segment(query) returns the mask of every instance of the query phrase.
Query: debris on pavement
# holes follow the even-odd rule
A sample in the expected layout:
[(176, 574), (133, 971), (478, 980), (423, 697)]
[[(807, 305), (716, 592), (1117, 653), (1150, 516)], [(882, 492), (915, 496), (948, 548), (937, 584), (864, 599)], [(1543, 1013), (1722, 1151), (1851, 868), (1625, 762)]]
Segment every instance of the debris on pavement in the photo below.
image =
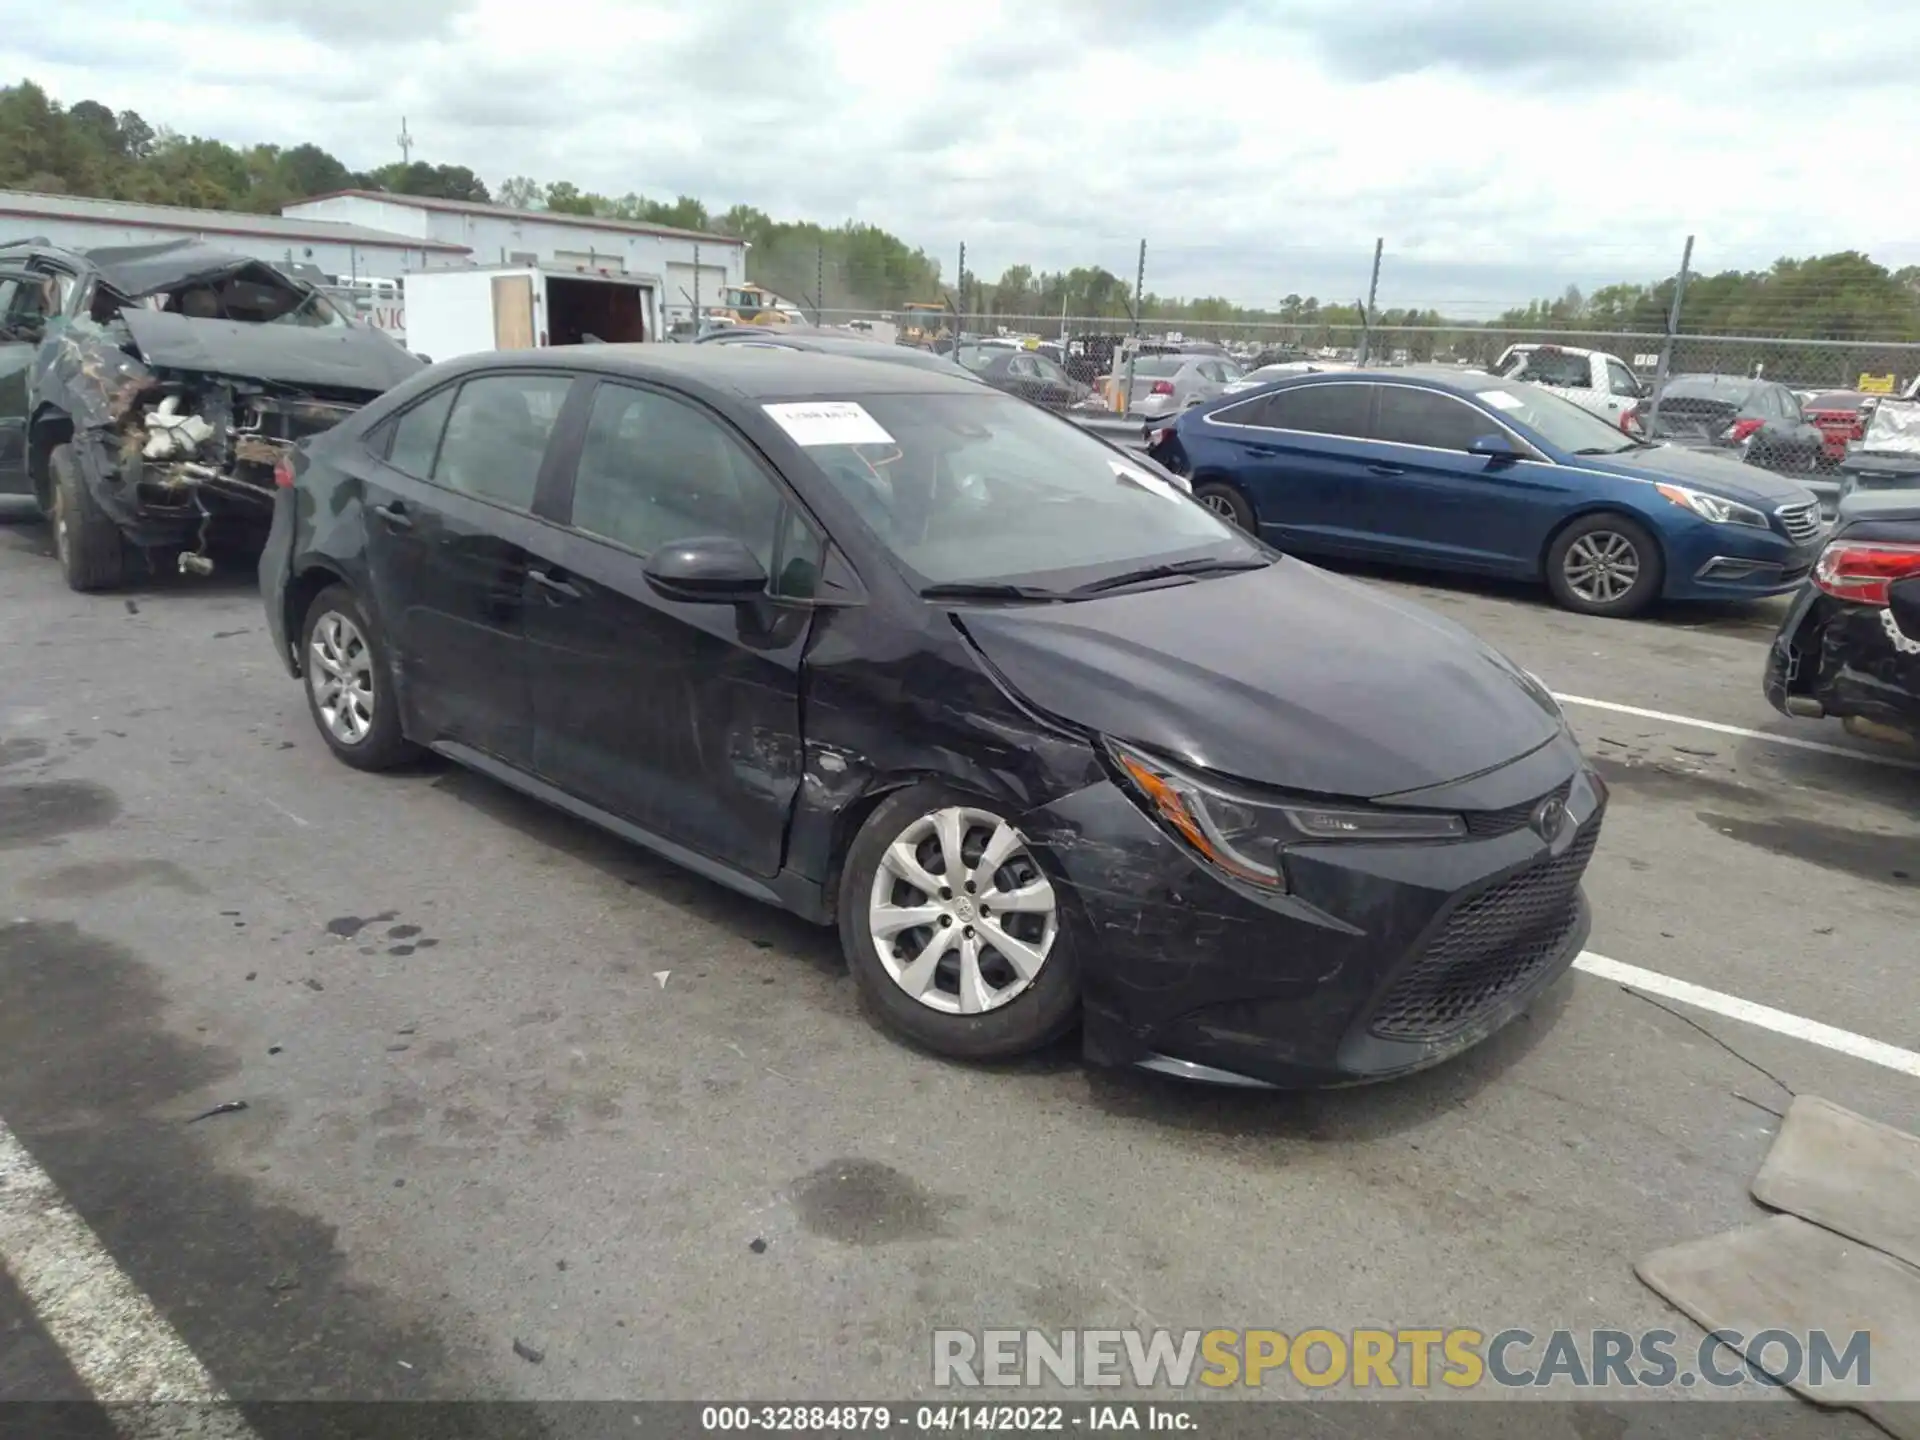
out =
[(756, 1238), (750, 1242), (749, 1249), (756, 1254), (764, 1254), (768, 1247), (768, 1242), (763, 1238)]
[(671, 972), (667, 970), (653, 972), (653, 978), (655, 978), (662, 989), (666, 987), (667, 982)]
[(246, 1100), (236, 1100), (223, 1103), (191, 1118), (186, 1123), (194, 1123), (220, 1115), (243, 1112), (250, 1108)]
[(521, 1358), (533, 1364), (537, 1365), (543, 1362), (545, 1357), (545, 1352), (528, 1344), (516, 1337), (512, 1343), (513, 1352)]

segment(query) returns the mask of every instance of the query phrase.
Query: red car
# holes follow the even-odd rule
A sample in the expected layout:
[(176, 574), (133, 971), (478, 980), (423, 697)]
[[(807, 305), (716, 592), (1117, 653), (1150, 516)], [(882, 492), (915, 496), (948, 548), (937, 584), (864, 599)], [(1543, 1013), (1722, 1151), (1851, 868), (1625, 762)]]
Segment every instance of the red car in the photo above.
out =
[(1821, 431), (1823, 443), (1821, 469), (1833, 469), (1845, 456), (1850, 443), (1864, 438), (1866, 424), (1871, 412), (1871, 399), (1858, 391), (1839, 390), (1819, 393), (1803, 405), (1804, 417)]

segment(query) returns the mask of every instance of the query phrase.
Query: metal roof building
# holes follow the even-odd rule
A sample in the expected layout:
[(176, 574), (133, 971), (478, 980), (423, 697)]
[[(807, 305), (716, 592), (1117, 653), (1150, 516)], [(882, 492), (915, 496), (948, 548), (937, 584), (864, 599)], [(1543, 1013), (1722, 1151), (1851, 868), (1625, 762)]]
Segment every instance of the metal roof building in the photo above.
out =
[(713, 304), (725, 286), (744, 284), (747, 242), (735, 237), (626, 220), (518, 209), (492, 204), (360, 190), (313, 197), (286, 206), (282, 214), (290, 220), (326, 220), (411, 236), (418, 243), (462, 247), (476, 264), (539, 264), (562, 269), (603, 271), (656, 277), (663, 285), (662, 305), (671, 312), (685, 312), (696, 293), (704, 306)]
[(197, 238), (274, 264), (311, 264), (329, 275), (396, 278), (408, 271), (467, 260), (467, 248), (460, 244), (328, 219), (249, 214), (26, 192), (0, 191), (0, 241), (44, 237), (49, 243), (73, 249), (152, 243), (170, 239)]

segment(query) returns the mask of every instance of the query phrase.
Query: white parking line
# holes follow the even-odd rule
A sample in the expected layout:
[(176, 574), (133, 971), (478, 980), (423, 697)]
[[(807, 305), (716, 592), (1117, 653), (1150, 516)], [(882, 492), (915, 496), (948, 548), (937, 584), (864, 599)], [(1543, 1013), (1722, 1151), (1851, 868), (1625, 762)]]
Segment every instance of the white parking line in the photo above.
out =
[(1920, 1079), (1920, 1054), (1857, 1034), (1586, 951), (1575, 958), (1575, 968), (1636, 990), (1753, 1025)]
[(1695, 728), (1819, 753), (1920, 772), (1920, 760), (1876, 753), (1792, 736), (1788, 736), (1613, 702), (1555, 692), (1554, 697), (1560, 704), (1589, 707), (1645, 719)]
[[(96, 1236), (4, 1122), (0, 1120), (0, 1261), (80, 1380), (102, 1404), (133, 1407), (112, 1411), (113, 1424), (128, 1436), (191, 1434), (209, 1440), (254, 1440), (254, 1432), (237, 1411), (225, 1408), (227, 1396), (146, 1296), (117, 1265)], [(140, 1407), (158, 1402), (192, 1402), (212, 1408), (197, 1410), (183, 1430), (183, 1416)]]

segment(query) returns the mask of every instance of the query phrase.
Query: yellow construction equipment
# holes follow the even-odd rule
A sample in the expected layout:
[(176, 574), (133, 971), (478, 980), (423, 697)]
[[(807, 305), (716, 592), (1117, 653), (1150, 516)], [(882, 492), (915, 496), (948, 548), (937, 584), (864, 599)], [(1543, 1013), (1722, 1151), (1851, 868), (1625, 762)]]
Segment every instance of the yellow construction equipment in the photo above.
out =
[(945, 306), (936, 302), (905, 302), (896, 314), (897, 342), (904, 345), (928, 347), (951, 334)]
[(719, 322), (747, 325), (783, 325), (792, 323), (795, 317), (793, 308), (765, 287), (749, 283), (724, 289), (720, 304), (710, 315)]

